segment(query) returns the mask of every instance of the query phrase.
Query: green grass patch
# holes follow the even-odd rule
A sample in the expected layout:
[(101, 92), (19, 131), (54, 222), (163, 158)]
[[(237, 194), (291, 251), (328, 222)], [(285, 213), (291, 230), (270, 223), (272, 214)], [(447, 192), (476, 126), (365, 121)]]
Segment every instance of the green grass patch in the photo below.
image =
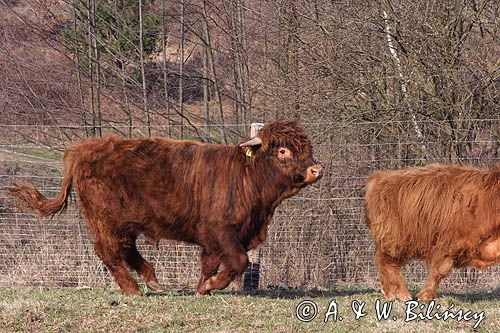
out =
[[(458, 332), (471, 331), (475, 321), (437, 320), (417, 320), (405, 322), (406, 304), (394, 301), (389, 320), (377, 320), (375, 306), (381, 295), (374, 290), (356, 288), (351, 290), (346, 288), (324, 292), (295, 292), (261, 291), (251, 294), (232, 292), (218, 292), (211, 296), (197, 297), (192, 293), (173, 291), (148, 294), (141, 297), (130, 297), (122, 295), (118, 290), (59, 288), (0, 288), (0, 331), (5, 332), (216, 332)], [(453, 310), (484, 312), (485, 317), (477, 332), (497, 332), (500, 325), (500, 296), (492, 294), (456, 295), (449, 294), (435, 300), (445, 309), (454, 303)], [(302, 322), (296, 318), (296, 306), (304, 300), (314, 302), (318, 309), (317, 317), (309, 322)], [(357, 305), (364, 303), (365, 316), (356, 320), (352, 307), (354, 300)], [(325, 323), (325, 315), (333, 301), (337, 307), (337, 321), (332, 314)]]
[(41, 149), (29, 147), (17, 147), (12, 149), (16, 152), (35, 157), (36, 157), (55, 160), (59, 160), (62, 158), (62, 154)]

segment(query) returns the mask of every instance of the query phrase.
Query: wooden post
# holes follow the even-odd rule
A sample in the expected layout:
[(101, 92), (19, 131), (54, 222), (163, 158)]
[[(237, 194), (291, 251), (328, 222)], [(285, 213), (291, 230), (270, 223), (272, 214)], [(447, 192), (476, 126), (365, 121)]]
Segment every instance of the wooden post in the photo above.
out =
[[(256, 248), (252, 250), (248, 251), (249, 263), (245, 271), (243, 279), (243, 290), (256, 290), (259, 286), (259, 282), (260, 266), (263, 255), (262, 243)], [(257, 133), (264, 125), (263, 123), (251, 123), (251, 130), (250, 134), (251, 138), (255, 137)]]

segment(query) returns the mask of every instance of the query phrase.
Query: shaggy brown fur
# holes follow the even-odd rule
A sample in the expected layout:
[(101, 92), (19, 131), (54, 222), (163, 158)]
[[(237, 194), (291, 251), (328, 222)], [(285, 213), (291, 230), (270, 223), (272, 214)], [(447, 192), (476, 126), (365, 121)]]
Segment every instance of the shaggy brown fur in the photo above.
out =
[(245, 270), (248, 260), (246, 252), (266, 239), (268, 224), (276, 207), (282, 200), (295, 194), (303, 187), (319, 179), (322, 173), (321, 168), (313, 159), (311, 142), (295, 120), (280, 120), (266, 126), (256, 136), (262, 140), (261, 145), (253, 146), (204, 144), (191, 141), (178, 141), (160, 138), (146, 139), (129, 139), (113, 137), (80, 141), (67, 148), (64, 157), (64, 177), (60, 194), (54, 200), (47, 200), (32, 184), (18, 183), (9, 192), (24, 203), (27, 208), (41, 216), (52, 215), (64, 209), (72, 184), (77, 194), (79, 206), (85, 217), (88, 228), (94, 239), (95, 252), (103, 261), (125, 294), (140, 294), (139, 287), (126, 267), (136, 270), (151, 290), (160, 290), (153, 268), (137, 251), (136, 238), (142, 233), (155, 244), (161, 239), (172, 239), (201, 245), (201, 275), (197, 289), (200, 294), (207, 294), (213, 289), (222, 289)]
[(379, 270), (383, 293), (388, 298), (396, 297), (401, 300), (408, 300), (412, 298), (403, 280), (400, 269), (408, 260), (416, 258), (424, 259), (428, 264), (430, 275), (429, 280), (417, 296), (419, 300), (429, 300), (434, 298), (440, 280), (447, 276), (452, 268), (470, 265), (483, 269), (500, 261), (500, 164), (489, 171), (472, 167), (435, 165), (398, 171), (384, 171), (371, 173), (367, 181), (365, 198), (367, 222), (376, 245), (375, 257)]

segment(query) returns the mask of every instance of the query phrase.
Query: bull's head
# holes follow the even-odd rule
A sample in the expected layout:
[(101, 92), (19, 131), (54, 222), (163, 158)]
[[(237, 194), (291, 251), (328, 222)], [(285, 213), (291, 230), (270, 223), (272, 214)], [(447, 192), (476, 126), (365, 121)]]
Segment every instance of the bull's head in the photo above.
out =
[(276, 170), (291, 183), (292, 187), (302, 187), (315, 182), (323, 176), (322, 168), (318, 161), (313, 157), (313, 153), (311, 141), (304, 132), (304, 129), (298, 123), (297, 119), (290, 120), (279, 120), (267, 125), (258, 131), (257, 135), (248, 141), (239, 145), (247, 150), (247, 155), (252, 156), (257, 160), (264, 159), (274, 164)]

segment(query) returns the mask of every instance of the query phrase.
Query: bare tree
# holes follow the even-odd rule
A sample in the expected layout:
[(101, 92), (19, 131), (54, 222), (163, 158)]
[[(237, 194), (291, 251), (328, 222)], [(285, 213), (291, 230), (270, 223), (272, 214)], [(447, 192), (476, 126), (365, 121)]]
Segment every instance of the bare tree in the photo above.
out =
[(224, 112), (222, 102), (221, 94), (213, 55), (213, 51), (210, 39), (210, 32), (208, 23), (207, 6), (207, 1), (203, 0), (203, 24), (204, 42), (207, 48), (207, 57), (215, 92), (216, 100), (218, 104), (220, 120), (219, 124), (221, 135), (222, 141), (226, 144), (228, 143), (225, 129)]
[[(424, 142), (424, 137), (419, 125), (418, 124), (415, 113), (412, 109), (408, 94), (407, 79), (403, 73), (400, 60), (396, 46), (393, 40), (393, 33), (391, 28), (390, 23), (389, 17), (385, 9), (382, 12), (385, 25), (385, 30), (387, 41), (387, 45), (391, 55), (394, 61), (397, 74), (400, 80), (400, 86), (403, 99), (408, 109), (416, 135), (421, 143), (421, 147), (424, 157), (428, 157), (428, 154), (426, 146)], [(386, 0), (387, 5), (390, 7), (391, 5), (389, 0)]]
[(90, 81), (89, 89), (90, 101), (90, 106), (92, 121), (92, 135), (95, 136), (99, 133), (100, 128), (98, 129), (96, 128), (98, 123), (97, 118), (98, 120), (97, 113), (99, 108), (99, 104), (97, 101), (97, 96), (99, 96), (97, 90), (95, 72), (95, 60), (94, 56), (97, 51), (94, 52), (95, 30), (95, 0), (89, 0), (87, 5), (88, 11), (87, 22), (88, 20), (88, 67), (88, 74)]
[(140, 62), (142, 82), (143, 106), (144, 111), (146, 116), (146, 124), (149, 138), (151, 136), (151, 129), (150, 114), (148, 104), (147, 90), (145, 73), (144, 64), (144, 57), (143, 34), (143, 25), (142, 4), (142, 0), (139, 0), (139, 39), (140, 47), (139, 45), (140, 58)]
[(205, 120), (205, 128), (206, 138), (207, 142), (210, 142), (210, 109), (209, 105), (210, 95), (209, 85), (210, 81), (210, 77), (208, 61), (208, 47), (204, 42), (203, 47), (203, 78), (203, 104)]
[[(77, 72), (77, 79), (78, 93), (80, 98), (81, 110), (81, 118), (83, 129), (84, 127), (85, 136), (88, 136), (87, 119), (87, 112), (85, 106), (85, 101), (82, 84), (81, 72), (80, 55), (80, 51), (79, 47), (74, 47), (74, 59)], [(78, 28), (79, 21), (76, 7), (78, 6), (79, 0), (74, 0), (72, 8), (73, 20), (73, 29), (75, 35), (76, 35)]]
[(161, 0), (161, 21), (162, 31), (161, 35), (162, 49), (162, 64), (163, 82), (165, 105), (165, 111), (167, 119), (167, 133), (170, 138), (172, 135), (172, 127), (170, 110), (169, 93), (168, 75), (167, 58), (167, 52), (166, 54), (168, 44), (167, 25), (167, 18), (165, 4), (165, 0)]
[(181, 30), (180, 34), (179, 49), (179, 83), (178, 87), (179, 92), (178, 93), (179, 97), (178, 104), (178, 111), (180, 118), (180, 136), (182, 140), (184, 137), (184, 127), (183, 129), (184, 121), (184, 93), (183, 89), (184, 81), (184, 65), (185, 57), (184, 53), (185, 31), (185, 0), (181, 0), (180, 28)]

